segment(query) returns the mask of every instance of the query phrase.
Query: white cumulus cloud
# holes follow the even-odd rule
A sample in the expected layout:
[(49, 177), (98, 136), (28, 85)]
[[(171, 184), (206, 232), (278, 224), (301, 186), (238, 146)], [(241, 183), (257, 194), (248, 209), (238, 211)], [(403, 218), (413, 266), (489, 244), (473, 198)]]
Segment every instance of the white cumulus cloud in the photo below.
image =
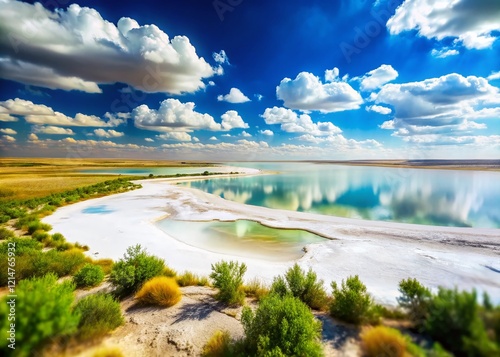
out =
[(218, 70), (206, 62), (204, 58), (198, 56), (195, 49), (187, 36), (177, 36), (171, 37), (155, 25), (141, 25), (134, 19), (123, 17), (115, 24), (104, 19), (97, 10), (72, 4), (66, 9), (48, 10), (38, 3), (33, 5), (19, 1), (3, 0), (0, 4), (0, 35), (0, 67), (2, 77), (27, 84), (55, 89), (76, 90), (94, 93), (101, 91), (98, 85), (122, 82), (146, 92), (165, 92), (175, 94), (193, 92), (205, 87), (203, 80), (216, 74)]
[(225, 95), (219, 95), (217, 98), (218, 101), (225, 101), (231, 103), (244, 103), (250, 101), (250, 99), (246, 96), (237, 88), (232, 87), (234, 88), (231, 88), (229, 93)]
[(273, 131), (267, 129), (265, 130), (260, 130), (259, 133), (266, 136), (272, 136), (274, 135)]
[(169, 98), (161, 102), (159, 109), (151, 109), (146, 105), (142, 105), (136, 108), (132, 111), (131, 116), (134, 121), (136, 127), (143, 129), (162, 131), (189, 131), (202, 129), (216, 131), (222, 130), (221, 124), (215, 122), (213, 117), (208, 114), (204, 114), (194, 111), (195, 105), (193, 102), (183, 103), (176, 99)]
[(392, 111), (391, 109), (383, 106), (375, 105), (371, 105), (373, 106), (367, 106), (366, 109), (367, 111), (371, 111), (376, 112), (380, 114), (386, 115), (391, 113)]
[(221, 116), (222, 120), (222, 121), (221, 125), (223, 130), (230, 130), (236, 128), (241, 128), (245, 129), (249, 128), (249, 125), (243, 121), (242, 117), (237, 113), (239, 112), (232, 110), (230, 110)]
[(33, 127), (33, 132), (39, 134), (60, 135), (75, 135), (74, 131), (72, 129), (59, 127), (57, 126), (41, 126), (37, 125)]
[(359, 108), (363, 101), (359, 93), (352, 88), (348, 83), (335, 81), (335, 82), (322, 83), (320, 79), (311, 73), (305, 72), (300, 72), (295, 79), (284, 78), (276, 89), (277, 98), (283, 101), (286, 107), (303, 111), (319, 111), (325, 113), (336, 112), (355, 109)]
[(108, 138), (115, 138), (124, 136), (124, 133), (113, 130), (95, 129), (94, 132), (95, 135), (99, 137)]
[(454, 56), (459, 54), (459, 51), (455, 49), (450, 49), (445, 47), (445, 48), (439, 50), (435, 49), (434, 48), (431, 52), (431, 55), (437, 58), (445, 58), (450, 56)]
[(379, 67), (371, 71), (367, 72), (364, 76), (360, 78), (360, 89), (363, 91), (371, 91), (375, 89), (379, 88), (383, 85), (393, 80), (398, 77), (398, 72), (390, 65), (383, 64)]
[(416, 30), (420, 36), (431, 39), (442, 40), (446, 38), (454, 38), (456, 44), (462, 44), (469, 49), (480, 49), (489, 48), (497, 38), (500, 25), (500, 2), (495, 0), (456, 0), (452, 1), (446, 0), (405, 0), (397, 9), (395, 13), (387, 22), (387, 28), (391, 34), (399, 34), (405, 31)]
[(325, 136), (335, 134), (342, 132), (341, 129), (330, 122), (320, 122), (314, 123), (308, 114), (299, 115), (293, 111), (285, 108), (274, 107), (272, 108), (266, 108), (265, 112), (261, 116), (268, 125), (279, 124), (282, 131), (290, 133), (307, 133), (316, 136)]
[(9, 135), (16, 135), (17, 133), (16, 131), (10, 128), (2, 128), (1, 130), (0, 128), (0, 133), (6, 134)]

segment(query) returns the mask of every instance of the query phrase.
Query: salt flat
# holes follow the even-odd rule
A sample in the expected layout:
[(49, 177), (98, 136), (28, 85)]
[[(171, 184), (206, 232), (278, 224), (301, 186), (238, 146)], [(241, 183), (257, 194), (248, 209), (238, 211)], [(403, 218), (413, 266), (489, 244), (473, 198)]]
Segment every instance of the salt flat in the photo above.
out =
[[(259, 278), (270, 283), (273, 277), (286, 271), (295, 261), (278, 262), (246, 257), (244, 252), (236, 252), (230, 255), (216, 253), (191, 246), (169, 236), (155, 226), (155, 221), (166, 217), (185, 220), (230, 220), (243, 219), (254, 220), (271, 227), (304, 229), (331, 239), (322, 243), (307, 246), (305, 255), (296, 261), (305, 268), (312, 268), (327, 285), (332, 281), (340, 281), (350, 275), (358, 274), (378, 302), (394, 305), (399, 280), (413, 276), (433, 289), (440, 285), (488, 292), (496, 303), (500, 303), (500, 231), (496, 229), (441, 227), (374, 221), (369, 221), (257, 207), (229, 201), (201, 191), (175, 185), (179, 180), (169, 179), (141, 180), (142, 189), (86, 201), (60, 208), (52, 215), (42, 220), (53, 226), (53, 231), (62, 233), (68, 241), (86, 244), (91, 248), (88, 254), (94, 257), (120, 259), (128, 246), (140, 244), (153, 254), (165, 259), (167, 264), (178, 271), (190, 270), (195, 273), (209, 275), (211, 264), (222, 259), (244, 261), (248, 266), (246, 279)], [(105, 206), (105, 212), (97, 214), (85, 213), (85, 209), (96, 206)], [(258, 174), (257, 170), (247, 169), (247, 174)]]

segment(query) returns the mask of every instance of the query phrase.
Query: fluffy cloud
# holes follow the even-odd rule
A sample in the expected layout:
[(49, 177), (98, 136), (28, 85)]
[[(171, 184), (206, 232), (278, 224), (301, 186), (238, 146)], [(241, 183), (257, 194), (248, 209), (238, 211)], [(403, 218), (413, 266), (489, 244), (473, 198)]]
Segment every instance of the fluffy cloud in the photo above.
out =
[(209, 138), (209, 140), (214, 141), (218, 141), (218, 139), (214, 136), (213, 136)]
[(318, 111), (326, 113), (357, 109), (363, 101), (359, 93), (353, 89), (350, 85), (344, 82), (334, 81), (335, 82), (322, 83), (319, 78), (311, 73), (305, 72), (300, 72), (294, 80), (288, 78), (284, 78), (276, 89), (277, 98), (283, 101), (285, 106), (292, 109), (296, 109), (304, 111)]
[(380, 114), (387, 115), (391, 113), (392, 111), (391, 109), (383, 106), (375, 105), (371, 105), (373, 106), (367, 106), (365, 109), (368, 111), (372, 111)]
[(400, 84), (385, 84), (378, 94), (373, 97), (376, 103), (384, 103), (394, 107), (394, 119), (385, 122), (380, 126), (382, 129), (395, 130), (393, 135), (404, 137), (445, 134), (449, 136), (457, 136), (469, 132), (486, 128), (485, 124), (473, 122), (478, 119), (498, 118), (500, 111), (499, 89), (490, 85), (485, 78), (472, 76), (466, 77), (454, 73), (437, 78), (427, 79), (423, 81)]
[(260, 130), (259, 133), (266, 136), (272, 136), (274, 135), (273, 131), (269, 130)]
[[(0, 118), (0, 122), (15, 122), (19, 119), (11, 115), (6, 113), (2, 113), (0, 112)], [(0, 111), (4, 108), (2, 107), (0, 107)]]
[(490, 74), (487, 78), (487, 79), (491, 81), (492, 80), (496, 80), (500, 79), (500, 71), (496, 72), (494, 72)]
[(393, 80), (398, 77), (398, 72), (390, 65), (383, 64), (379, 67), (371, 71), (367, 72), (364, 76), (360, 78), (360, 89), (363, 91), (371, 91), (375, 89), (379, 88), (383, 85)]
[[(102, 18), (99, 12), (93, 9), (73, 4), (66, 9), (48, 10), (38, 3), (34, 5), (17, 1), (3, 0), (0, 4), (0, 37), (0, 52), (2, 56), (0, 63), (0, 70), (4, 78), (49, 88), (70, 89), (80, 90), (92, 93), (100, 92), (98, 84), (122, 82), (146, 92), (165, 92), (176, 94), (195, 91), (205, 86), (202, 80), (220, 72), (219, 67), (213, 69), (203, 58), (198, 56), (194, 47), (186, 36), (176, 36), (171, 38), (155, 25), (140, 25), (133, 19), (125, 17), (120, 19), (116, 25)], [(224, 57), (222, 52), (217, 55)]]
[(17, 133), (16, 131), (10, 128), (2, 128), (1, 130), (0, 128), (0, 133), (11, 135), (16, 135)]
[(124, 123), (128, 115), (122, 113), (112, 114), (106, 113), (105, 116), (109, 121), (105, 121), (98, 117), (93, 115), (86, 115), (81, 113), (77, 113), (74, 118), (66, 116), (65, 114), (58, 112), (47, 106), (39, 104), (34, 104), (33, 102), (17, 98), (15, 99), (10, 99), (6, 101), (0, 102), (0, 112), (10, 115), (20, 115), (25, 117), (26, 122), (32, 124), (62, 126), (76, 126), (99, 127), (113, 127)]
[(285, 108), (274, 107), (272, 108), (267, 108), (262, 116), (268, 125), (279, 124), (281, 125), (281, 130), (290, 133), (306, 133), (315, 136), (325, 136), (340, 133), (342, 130), (330, 122), (320, 122), (314, 123), (309, 115), (305, 114), (299, 115), (293, 111)]
[(370, 139), (359, 141), (352, 139), (347, 139), (342, 135), (338, 134), (325, 137), (318, 137), (308, 134), (298, 137), (298, 140), (312, 143), (317, 144), (326, 144), (331, 147), (335, 147), (336, 149), (347, 150), (351, 150), (365, 148), (371, 149), (376, 148), (380, 148), (383, 146), (379, 142), (373, 139)]
[(222, 49), (219, 53), (215, 52), (213, 54), (213, 58), (215, 62), (222, 65), (223, 64), (229, 64), (229, 60), (227, 55), (225, 51), (223, 50)]
[(328, 82), (332, 82), (337, 80), (339, 76), (339, 69), (336, 67), (331, 70), (326, 70), (325, 73), (325, 81)]
[(445, 48), (438, 50), (434, 49), (431, 51), (431, 55), (437, 58), (445, 58), (451, 56), (458, 55), (459, 53), (459, 51), (455, 49), (450, 49), (446, 47)]
[(253, 136), (249, 133), (245, 131), (243, 131), (240, 135), (243, 137), (251, 137)]
[(242, 103), (250, 101), (250, 99), (246, 96), (237, 88), (232, 87), (234, 88), (231, 88), (229, 93), (225, 95), (219, 95), (217, 98), (218, 101), (225, 101), (231, 103)]
[(243, 121), (242, 117), (237, 113), (239, 112), (232, 110), (230, 110), (221, 116), (222, 120), (222, 121), (221, 125), (223, 130), (230, 130), (236, 128), (241, 128), (245, 129), (249, 128), (249, 125)]
[(32, 133), (28, 136), (28, 140), (31, 141), (38, 141), (39, 139), (37, 135), (33, 133)]
[(150, 138), (145, 138), (144, 140), (147, 142), (154, 142), (154, 139)]
[(75, 135), (75, 134), (72, 129), (63, 128), (55, 126), (34, 126), (33, 128), (33, 132), (39, 134), (60, 135)]
[(136, 108), (132, 111), (131, 116), (134, 121), (136, 127), (143, 129), (162, 131), (189, 131), (203, 129), (207, 130), (218, 131), (222, 129), (221, 124), (215, 122), (213, 117), (208, 114), (203, 114), (199, 113), (194, 110), (195, 106), (194, 102), (181, 103), (179, 100), (170, 98), (161, 102), (159, 110), (151, 109), (146, 105), (142, 105)]
[(2, 138), (4, 141), (11, 142), (15, 142), (16, 140), (17, 139), (13, 137), (8, 135), (3, 135)]
[(186, 142), (191, 141), (192, 138), (191, 135), (185, 132), (167, 132), (156, 136), (156, 138), (163, 140), (181, 141)]
[(416, 30), (419, 35), (431, 39), (443, 40), (448, 37), (455, 38), (455, 43), (463, 44), (467, 49), (483, 49), (491, 46), (498, 36), (500, 13), (500, 2), (489, 0), (458, 0), (451, 2), (447, 0), (406, 0), (402, 5), (398, 7), (394, 15), (387, 22), (387, 28), (391, 34), (398, 34), (405, 31)]
[(95, 135), (99, 137), (108, 138), (115, 138), (124, 136), (124, 133), (113, 130), (95, 129), (94, 132)]

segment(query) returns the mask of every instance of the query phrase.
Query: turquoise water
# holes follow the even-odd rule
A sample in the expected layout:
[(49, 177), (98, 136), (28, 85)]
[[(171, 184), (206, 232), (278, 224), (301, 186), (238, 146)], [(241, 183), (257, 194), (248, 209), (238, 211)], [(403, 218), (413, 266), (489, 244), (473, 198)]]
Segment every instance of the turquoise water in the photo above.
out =
[(323, 242), (324, 238), (303, 230), (291, 229), (277, 229), (268, 227), (254, 221), (240, 220), (229, 222), (210, 221), (206, 222), (180, 221), (165, 219), (155, 223), (159, 228), (172, 237), (192, 246), (219, 253), (244, 256), (276, 261), (283, 261), (300, 258), (304, 254), (303, 247), (308, 244)]
[(387, 168), (304, 163), (242, 163), (238, 165), (282, 172), (278, 174), (233, 178), (206, 179), (184, 183), (183, 185), (199, 189), (230, 200), (252, 205), (354, 218), (446, 226), (500, 228), (500, 172)]
[(213, 172), (219, 172), (221, 171), (220, 167), (168, 167), (134, 168), (118, 168), (102, 169), (82, 170), (81, 173), (100, 174), (116, 174), (127, 175), (148, 176), (149, 174), (158, 175), (167, 175), (184, 174), (203, 173), (204, 171)]
[(83, 213), (90, 214), (105, 214), (113, 212), (113, 210), (108, 208), (108, 206), (106, 205), (98, 205), (94, 206), (91, 206), (86, 208), (82, 210)]

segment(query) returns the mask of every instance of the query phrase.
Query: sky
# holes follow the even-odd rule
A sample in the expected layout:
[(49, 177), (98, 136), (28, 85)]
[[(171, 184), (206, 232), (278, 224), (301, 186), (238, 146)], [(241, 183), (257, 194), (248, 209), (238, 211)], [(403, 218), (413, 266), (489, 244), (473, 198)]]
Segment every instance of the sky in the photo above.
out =
[(286, 0), (230, 0), (94, 1), (48, 0), (40, 3), (8, 0), (0, 0), (0, 151), (2, 156), (83, 158), (94, 157), (216, 161), (394, 159), (500, 159), (500, 0)]

